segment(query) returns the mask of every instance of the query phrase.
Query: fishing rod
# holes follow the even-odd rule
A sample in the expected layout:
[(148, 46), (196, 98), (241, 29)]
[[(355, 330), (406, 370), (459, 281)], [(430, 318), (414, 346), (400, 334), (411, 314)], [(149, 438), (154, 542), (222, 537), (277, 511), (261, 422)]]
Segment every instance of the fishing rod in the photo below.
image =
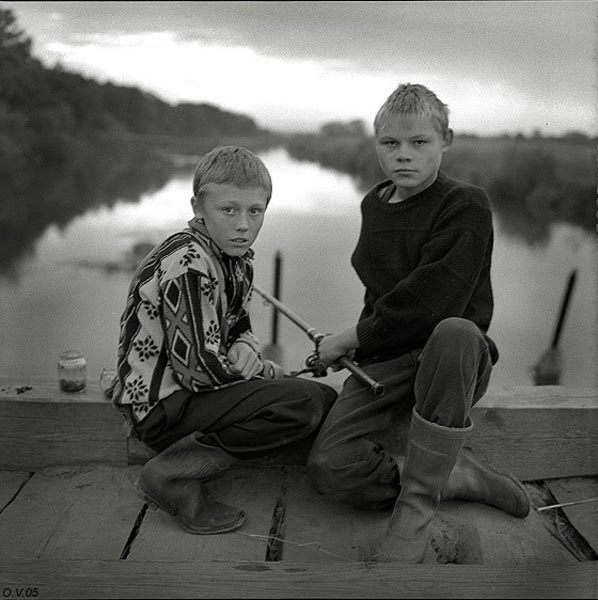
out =
[[(276, 309), (284, 315), (307, 334), (310, 339), (316, 344), (316, 349), (320, 341), (326, 336), (310, 325), (283, 304), (277, 299), (263, 290), (257, 285), (253, 283), (253, 289)], [(343, 356), (334, 361), (348, 370), (358, 379), (363, 383), (369, 386), (376, 396), (381, 396), (385, 394), (384, 385), (376, 381), (364, 372), (360, 367), (347, 357)], [(318, 367), (317, 354), (309, 358), (306, 362), (308, 368), (321, 376), (325, 375), (325, 370)]]

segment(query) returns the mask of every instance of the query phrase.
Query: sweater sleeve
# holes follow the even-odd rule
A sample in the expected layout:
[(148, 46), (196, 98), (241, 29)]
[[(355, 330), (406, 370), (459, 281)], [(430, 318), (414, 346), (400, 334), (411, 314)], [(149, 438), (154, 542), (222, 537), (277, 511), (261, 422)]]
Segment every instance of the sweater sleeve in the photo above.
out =
[(473, 201), (452, 205), (440, 214), (426, 243), (422, 246), (419, 263), (411, 273), (401, 280), (389, 291), (374, 302), (372, 313), (357, 324), (357, 334), (361, 349), (370, 354), (382, 353), (402, 346), (423, 347), (436, 325), (445, 318), (452, 316), (462, 316), (471, 298), (483, 268), (486, 252), (492, 236), (492, 219), (490, 210)]
[(260, 355), (260, 343), (258, 337), (252, 332), (250, 317), (246, 309), (244, 309), (238, 321), (231, 329), (229, 333), (230, 342), (230, 346), (237, 342), (244, 342), (250, 346), (259, 357)]

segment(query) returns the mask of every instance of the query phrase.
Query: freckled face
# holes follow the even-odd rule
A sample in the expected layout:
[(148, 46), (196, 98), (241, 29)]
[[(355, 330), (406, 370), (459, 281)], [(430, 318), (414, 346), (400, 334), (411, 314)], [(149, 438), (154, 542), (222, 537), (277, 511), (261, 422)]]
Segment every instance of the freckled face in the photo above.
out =
[(397, 189), (397, 200), (403, 200), (422, 191), (434, 182), (441, 164), (442, 155), (450, 147), (452, 140), (452, 130), (444, 139), (430, 117), (419, 118), (410, 116), (396, 117), (389, 116), (382, 123), (375, 137), (375, 147), (380, 166), (385, 175), (392, 180)]
[(209, 184), (203, 190), (199, 199), (194, 199), (192, 205), (196, 217), (203, 219), (208, 233), (213, 241), (222, 251), (231, 256), (241, 256), (246, 253), (255, 240), (263, 224), (267, 203), (267, 192), (261, 187), (242, 189), (230, 184)]

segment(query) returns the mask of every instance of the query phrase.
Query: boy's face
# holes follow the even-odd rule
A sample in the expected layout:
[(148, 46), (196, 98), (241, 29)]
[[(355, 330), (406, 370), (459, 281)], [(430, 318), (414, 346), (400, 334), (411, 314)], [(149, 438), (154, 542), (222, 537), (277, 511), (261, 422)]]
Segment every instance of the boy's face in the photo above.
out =
[(203, 191), (200, 199), (194, 199), (192, 203), (195, 216), (204, 220), (205, 226), (212, 240), (222, 251), (231, 256), (241, 256), (246, 253), (255, 240), (262, 226), (267, 205), (267, 192), (261, 187), (242, 189), (230, 184), (209, 184)]
[(434, 182), (441, 164), (442, 155), (449, 148), (452, 141), (452, 134), (450, 130), (445, 138), (440, 134), (431, 117), (419, 118), (406, 115), (398, 117), (387, 116), (383, 121), (375, 137), (375, 144), (378, 161), (383, 172), (395, 184), (397, 191), (397, 200), (403, 200), (422, 191)]

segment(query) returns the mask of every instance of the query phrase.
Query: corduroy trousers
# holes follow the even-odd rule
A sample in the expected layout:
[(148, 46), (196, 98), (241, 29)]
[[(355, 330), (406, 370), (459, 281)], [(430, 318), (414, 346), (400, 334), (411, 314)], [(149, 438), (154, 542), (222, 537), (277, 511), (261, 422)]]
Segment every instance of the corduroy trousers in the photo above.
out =
[(385, 385), (385, 395), (378, 397), (352, 375), (347, 379), (339, 396), (325, 420), (313, 445), (308, 461), (309, 471), (314, 488), (331, 499), (351, 504), (363, 508), (383, 508), (393, 506), (400, 491), (400, 477), (396, 459), (404, 450), (412, 408), (425, 420), (448, 427), (461, 428), (465, 426), (471, 408), (485, 393), (490, 377), (492, 366), (488, 345), (482, 333), (474, 323), (466, 319), (451, 317), (440, 322), (423, 348), (390, 360), (365, 362), (360, 365), (367, 374)]
[(326, 384), (297, 377), (287, 377), (280, 379), (251, 379), (222, 389), (196, 393), (185, 391), (176, 392), (155, 406), (147, 417), (133, 428), (138, 437), (148, 446), (158, 451), (162, 451), (180, 439), (194, 432), (201, 434), (201, 442), (206, 445), (217, 446), (237, 458), (253, 457), (302, 439), (313, 433), (321, 424), (337, 396), (337, 392)]

